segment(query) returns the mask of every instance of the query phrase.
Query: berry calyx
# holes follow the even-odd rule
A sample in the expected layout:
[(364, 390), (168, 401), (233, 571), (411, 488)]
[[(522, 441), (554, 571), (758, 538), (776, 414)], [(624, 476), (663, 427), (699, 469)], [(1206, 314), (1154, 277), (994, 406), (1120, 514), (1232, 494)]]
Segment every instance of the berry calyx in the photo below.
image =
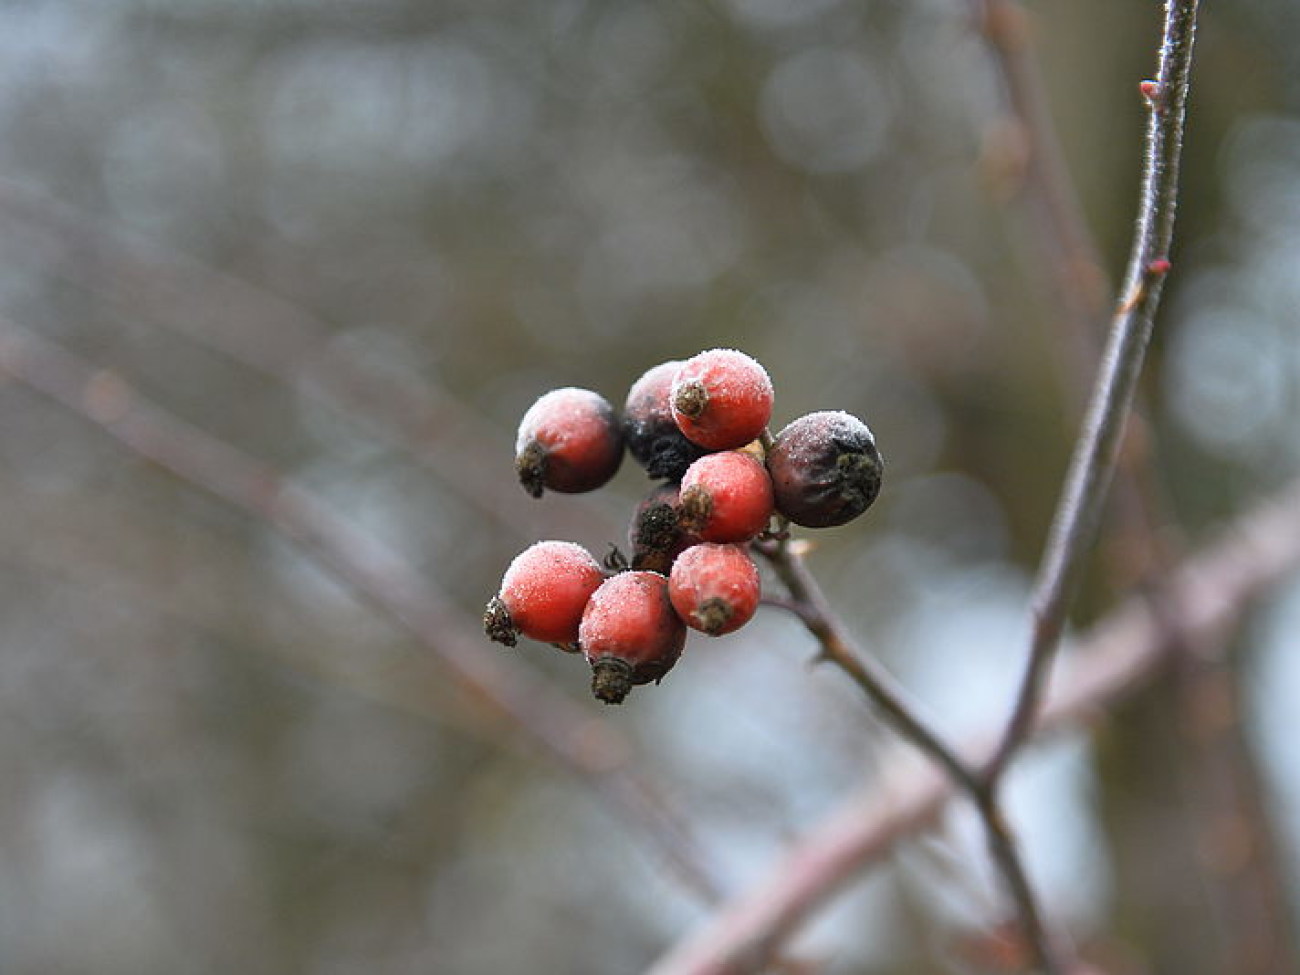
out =
[(521, 420), (516, 439), (516, 471), (525, 490), (533, 497), (541, 497), (545, 488), (562, 493), (579, 493), (594, 490), (609, 481), (619, 469), (623, 452), (622, 429), (609, 402), (593, 391), (571, 387), (548, 391), (530, 407)]
[(514, 647), (520, 634), (539, 641), (561, 645), (566, 649), (575, 650), (582, 616), (590, 597), (606, 579), (595, 557), (580, 545), (562, 541), (540, 541), (515, 556), (504, 574), (498, 594), (488, 602), (484, 615), (484, 628), (490, 639)]
[(766, 427), (773, 408), (773, 388), (769, 377), (762, 365), (746, 354), (733, 349), (714, 349), (700, 353), (683, 363), (671, 385), (671, 406), (674, 420), (684, 435), (694, 443), (711, 450), (727, 450), (741, 447), (758, 437)]
[(675, 609), (688, 626), (711, 636), (717, 636), (735, 631), (749, 621), (756, 612), (761, 593), (760, 577), (754, 562), (739, 545), (704, 543), (687, 548), (674, 562), (669, 579), (669, 597)]
[(705, 541), (722, 543), (747, 541), (764, 530), (774, 509), (773, 486), (763, 463), (747, 452), (727, 451), (701, 457), (688, 470), (681, 483), (680, 519), (682, 525)]
[(674, 420), (670, 399), (671, 387), (682, 363), (673, 359), (653, 367), (641, 376), (630, 388), (623, 413), (623, 432), (629, 452), (652, 478), (680, 479), (691, 463), (705, 452), (703, 448), (689, 440)]
[(780, 431), (768, 452), (766, 462), (771, 478), (777, 510), (794, 524), (811, 528), (832, 527), (844, 524), (862, 514), (878, 496), (883, 474), (883, 461), (868, 425), (848, 413), (836, 411), (819, 411), (799, 418)]
[(634, 685), (660, 681), (677, 661), (685, 644), (686, 626), (674, 610), (668, 595), (668, 578), (656, 572), (632, 570), (610, 577), (593, 593), (583, 613), (579, 631), (579, 644), (592, 669), (592, 691), (597, 698), (609, 704), (621, 703)]
[(682, 525), (680, 513), (680, 484), (671, 482), (655, 486), (639, 504), (629, 527), (628, 540), (632, 552), (631, 567), (635, 569), (645, 569), (667, 574), (677, 556), (691, 545), (699, 543), (700, 539)]

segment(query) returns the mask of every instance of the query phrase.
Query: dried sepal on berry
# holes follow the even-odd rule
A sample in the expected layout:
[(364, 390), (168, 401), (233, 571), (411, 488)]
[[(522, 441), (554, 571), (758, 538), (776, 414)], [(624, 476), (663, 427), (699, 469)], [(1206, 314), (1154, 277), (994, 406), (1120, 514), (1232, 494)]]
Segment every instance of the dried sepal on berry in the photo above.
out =
[(761, 581), (757, 567), (741, 546), (727, 544), (701, 543), (683, 551), (672, 566), (669, 583), (669, 595), (677, 614), (692, 628), (711, 636), (717, 636), (732, 632), (749, 622), (756, 612), (761, 595)]
[(578, 640), (580, 620), (590, 598), (606, 577), (593, 555), (580, 545), (563, 541), (541, 541), (532, 545), (514, 558), (504, 574), (498, 594), (488, 602), (484, 615), (485, 631), (490, 639), (508, 646), (516, 646), (518, 635), (572, 649)]
[(629, 528), (628, 539), (632, 554), (630, 567), (667, 574), (678, 554), (701, 539), (683, 525), (680, 510), (680, 485), (672, 482), (656, 485), (638, 505)]
[(671, 403), (674, 420), (682, 432), (692, 442), (710, 450), (728, 450), (741, 447), (760, 436), (770, 419), (774, 400), (772, 383), (764, 367), (745, 353), (732, 349), (713, 349), (700, 353), (683, 363), (672, 382)]
[(661, 680), (677, 661), (685, 644), (686, 626), (676, 613), (669, 599), (667, 577), (655, 572), (633, 570), (618, 574), (605, 581), (592, 595), (583, 614), (579, 632), (579, 644), (592, 669), (592, 691), (597, 698), (609, 704), (622, 703), (633, 686)]
[(694, 463), (682, 480), (680, 508), (682, 525), (706, 541), (723, 543), (747, 541), (765, 530), (775, 508), (771, 480), (764, 465), (751, 454), (738, 451), (725, 451), (704, 456)]
[(621, 463), (623, 452), (622, 428), (611, 404), (596, 392), (584, 389), (566, 387), (547, 392), (530, 407), (522, 419), (516, 436), (515, 467), (521, 484), (532, 497), (541, 497), (546, 489), (562, 493), (582, 493), (601, 487), (613, 477)]

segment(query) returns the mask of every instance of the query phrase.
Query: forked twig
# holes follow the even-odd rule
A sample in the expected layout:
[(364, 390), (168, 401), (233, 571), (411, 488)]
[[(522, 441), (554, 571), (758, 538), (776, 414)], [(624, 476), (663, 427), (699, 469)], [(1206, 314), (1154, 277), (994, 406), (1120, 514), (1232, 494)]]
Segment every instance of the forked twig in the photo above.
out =
[[(1150, 596), (1134, 596), (1107, 615), (1079, 640), (1069, 668), (1059, 677), (1030, 728), (1031, 738), (1038, 739), (1072, 726), (1095, 722), (1111, 707), (1147, 685), (1169, 659), (1170, 649), (1188, 646), (1225, 647), (1222, 639), (1252, 601), (1300, 568), (1300, 485), (1297, 481), (1284, 492), (1236, 519), (1217, 539), (1181, 563)], [(655, 965), (651, 975), (727, 975), (757, 971), (820, 908), (872, 864), (886, 857), (901, 839), (930, 825), (960, 787), (936, 768), (918, 768), (913, 763), (888, 773), (804, 835), (761, 881), (726, 905), (692, 936), (678, 944)], [(978, 767), (993, 755), (999, 729), (992, 726), (959, 753), (963, 762)]]
[(818, 641), (822, 658), (843, 670), (879, 710), (887, 723), (903, 738), (915, 746), (944, 771), (956, 789), (971, 801), (985, 828), (990, 853), (1004, 881), (1027, 941), (1046, 973), (1060, 970), (1056, 960), (1060, 952), (1049, 932), (1010, 827), (1000, 807), (997, 794), (979, 775), (978, 768), (930, 727), (908, 695), (878, 662), (859, 648), (828, 601), (800, 554), (786, 539), (761, 543), (757, 546), (790, 592), (789, 607)]
[[(1165, 277), (1177, 199), (1178, 173), (1197, 12), (1197, 0), (1169, 0), (1157, 81), (1142, 86), (1151, 111), (1141, 200), (1128, 272), (1083, 427), (1076, 446), (1033, 593), (1034, 631), (1025, 671), (1005, 730), (974, 776), (968, 763), (926, 726), (889, 678), (854, 649), (799, 557), (783, 542), (763, 548), (800, 608), (799, 616), (822, 645), (824, 657), (842, 668), (876, 704), (897, 731), (932, 758), (974, 803), (986, 828), (990, 850), (1016, 906), (1024, 935), (1039, 968), (1049, 975), (1063, 972), (1063, 945), (1050, 933), (999, 802), (1000, 779), (1013, 755), (1030, 734), (1063, 630), (1066, 614), (1107, 493)], [(1058, 202), (1057, 220), (1070, 230), (1069, 211)], [(994, 4), (989, 10), (1010, 11), (1005, 4)], [(1051, 152), (1049, 143), (1037, 147), (1040, 152)]]

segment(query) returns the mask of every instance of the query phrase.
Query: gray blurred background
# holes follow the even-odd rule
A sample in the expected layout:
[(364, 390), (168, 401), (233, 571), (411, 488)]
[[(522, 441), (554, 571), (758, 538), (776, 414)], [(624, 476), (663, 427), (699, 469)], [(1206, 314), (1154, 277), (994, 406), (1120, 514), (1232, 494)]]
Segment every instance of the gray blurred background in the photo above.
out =
[[(537, 537), (565, 537), (605, 553), (648, 484), (630, 462), (598, 496), (531, 501), (512, 481), (513, 425), (533, 398), (554, 385), (590, 386), (618, 403), (646, 367), (712, 346), (739, 346), (765, 363), (777, 387), (776, 425), (814, 409), (848, 409), (872, 425), (889, 463), (885, 494), (865, 519), (821, 535), (810, 564), (865, 646), (884, 657), (947, 732), (979, 730), (1004, 711), (1025, 636), (1025, 597), (1076, 425), (1069, 358), (1046, 244), (1018, 192), (1018, 147), (1002, 79), (964, 0), (137, 0), (0, 2), (0, 315), (116, 372), (169, 412), (288, 475), (418, 569), (471, 630), (510, 557)], [(83, 419), (9, 381), (0, 397), (0, 973), (636, 973), (709, 913), (629, 818), (484, 709), (429, 651), (258, 520), (124, 450)], [(1178, 244), (1144, 393), (1170, 518), (1193, 539), (1300, 470), (1300, 6), (1289, 0), (1207, 5), (1195, 70)], [(1246, 795), (1246, 859), (1270, 893), (1257, 917), (1232, 918), (1196, 818), (1203, 778), (1181, 752), (1177, 697), (1164, 688), (1122, 708), (1097, 739), (1036, 751), (1013, 776), (1011, 805), (1050, 910), (1110, 972), (1282, 972), (1300, 876), (1300, 770), (1292, 717), (1300, 683), (1300, 588), (1292, 585), (1251, 618), (1227, 685), (1238, 706), (1226, 747)], [(791, 618), (767, 608), (750, 628), (714, 643), (695, 638), (670, 678), (612, 710), (588, 700), (582, 663), (531, 643), (504, 653), (631, 742), (630, 760), (697, 832), (709, 868), (733, 892), (764, 873), (791, 839), (873, 778), (890, 738), (838, 673), (808, 667), (815, 648)], [(1143, 113), (1135, 84), (1152, 73), (1160, 5), (1119, 0), (1044, 0), (1030, 5), (1051, 110), (1107, 274), (1120, 274), (1136, 195)], [(985, 971), (962, 944), (1003, 916), (974, 825), (956, 812), (937, 835), (906, 847), (822, 912), (792, 950), (838, 974)], [(1085, 624), (1135, 580), (1104, 547), (1077, 616)], [(1240, 944), (1257, 921), (1273, 954), (1249, 969)], [(402, 443), (403, 396), (429, 408)]]

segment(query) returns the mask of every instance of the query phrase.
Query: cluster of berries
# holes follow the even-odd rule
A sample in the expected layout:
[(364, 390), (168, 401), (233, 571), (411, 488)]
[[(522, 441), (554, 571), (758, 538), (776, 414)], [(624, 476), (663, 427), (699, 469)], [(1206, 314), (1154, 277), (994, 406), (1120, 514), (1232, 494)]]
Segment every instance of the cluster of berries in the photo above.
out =
[(868, 426), (845, 412), (814, 412), (795, 420), (773, 438), (766, 432), (773, 405), (773, 388), (766, 370), (746, 353), (717, 348), (651, 368), (631, 387), (621, 419), (607, 400), (590, 390), (567, 388), (548, 391), (523, 415), (516, 443), (516, 468), (521, 484), (535, 498), (549, 490), (565, 493), (589, 492), (608, 482), (619, 468), (625, 448), (652, 478), (663, 479), (638, 506), (629, 533), (630, 561), (615, 550), (606, 570), (585, 548), (570, 542), (542, 540), (513, 559), (483, 617), (489, 638), (512, 647), (520, 634), (585, 656), (593, 672), (593, 694), (607, 703), (620, 703), (634, 685), (659, 681), (680, 657), (689, 627), (713, 637), (732, 632), (752, 619), (760, 599), (760, 575), (746, 548), (769, 530), (772, 518), (806, 527), (837, 527), (864, 513), (879, 493), (883, 464)]

